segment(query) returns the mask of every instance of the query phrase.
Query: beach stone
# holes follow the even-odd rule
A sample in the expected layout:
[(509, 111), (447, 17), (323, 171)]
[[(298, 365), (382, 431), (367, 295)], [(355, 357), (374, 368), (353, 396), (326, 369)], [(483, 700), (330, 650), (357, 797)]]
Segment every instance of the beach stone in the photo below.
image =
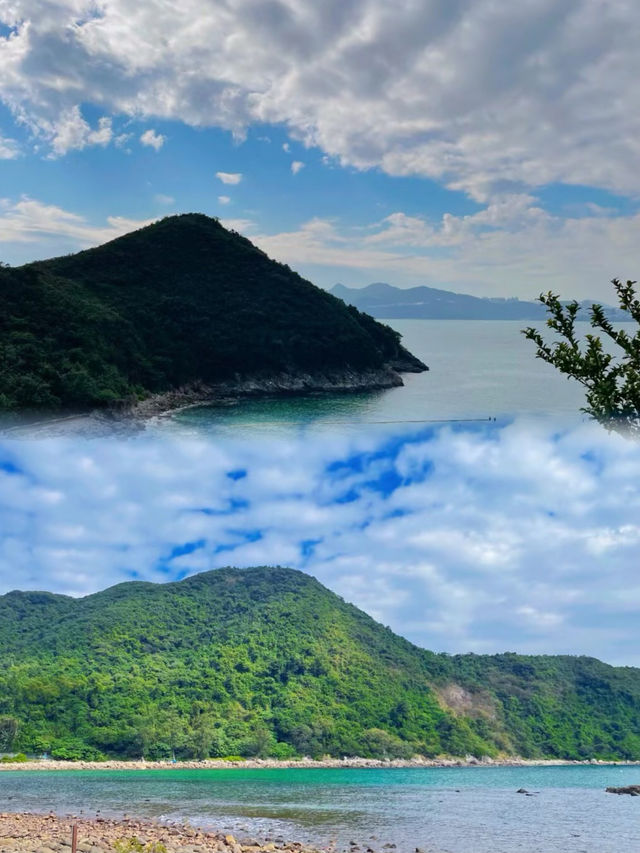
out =
[(640, 796), (640, 785), (628, 785), (630, 786), (614, 787), (607, 787), (605, 791), (609, 793), (620, 794), (626, 794), (632, 796)]

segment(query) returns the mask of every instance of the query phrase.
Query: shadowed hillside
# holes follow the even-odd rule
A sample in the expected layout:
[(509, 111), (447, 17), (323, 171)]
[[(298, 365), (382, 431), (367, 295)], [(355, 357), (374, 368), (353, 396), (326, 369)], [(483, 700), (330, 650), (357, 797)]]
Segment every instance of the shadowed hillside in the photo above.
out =
[(356, 371), (375, 370), (387, 364), (412, 371), (425, 367), (402, 348), (398, 334), (301, 278), (287, 266), (274, 262), (239, 234), (225, 229), (217, 220), (196, 213), (170, 217), (91, 250), (19, 267), (0, 269), (0, 409), (89, 409), (197, 383), (214, 383), (240, 376), (270, 376), (277, 373), (313, 373), (347, 369)]

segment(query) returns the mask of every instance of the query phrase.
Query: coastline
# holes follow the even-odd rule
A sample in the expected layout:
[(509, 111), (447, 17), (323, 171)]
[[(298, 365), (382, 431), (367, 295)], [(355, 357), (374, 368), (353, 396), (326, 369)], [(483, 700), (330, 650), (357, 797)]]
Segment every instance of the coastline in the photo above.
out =
[(389, 363), (380, 368), (358, 371), (347, 368), (319, 373), (281, 373), (242, 377), (213, 384), (195, 382), (163, 392), (151, 395), (141, 400), (133, 399), (118, 401), (105, 408), (71, 412), (58, 410), (40, 414), (31, 420), (11, 420), (5, 425), (0, 424), (0, 436), (39, 436), (84, 434), (88, 429), (91, 434), (131, 433), (143, 430), (148, 422), (188, 409), (206, 405), (228, 405), (249, 399), (299, 397), (329, 394), (352, 394), (403, 387), (404, 383), (400, 374), (404, 372), (423, 372), (429, 369), (416, 359), (414, 363), (408, 360)]
[(314, 394), (346, 394), (403, 387), (404, 383), (400, 374), (410, 369), (408, 364), (388, 364), (380, 368), (359, 371), (348, 369), (337, 370), (320, 373), (291, 373), (283, 372), (262, 376), (237, 377), (232, 380), (213, 384), (195, 383), (153, 395), (134, 404), (114, 408), (112, 415), (144, 420), (169, 414), (173, 412), (203, 405), (222, 404), (250, 398), (302, 396)]
[(110, 760), (99, 762), (80, 761), (32, 760), (26, 762), (0, 763), (0, 772), (23, 771), (132, 770), (136, 771), (210, 769), (317, 769), (415, 768), (498, 767), (617, 766), (640, 766), (640, 761), (620, 761), (597, 759), (574, 760), (562, 759), (526, 759), (519, 757), (495, 759), (485, 758), (479, 759), (472, 757), (454, 758), (373, 759), (355, 757), (341, 759), (327, 758), (319, 759), (303, 758), (296, 760), (250, 758), (242, 760), (211, 759), (178, 761)]

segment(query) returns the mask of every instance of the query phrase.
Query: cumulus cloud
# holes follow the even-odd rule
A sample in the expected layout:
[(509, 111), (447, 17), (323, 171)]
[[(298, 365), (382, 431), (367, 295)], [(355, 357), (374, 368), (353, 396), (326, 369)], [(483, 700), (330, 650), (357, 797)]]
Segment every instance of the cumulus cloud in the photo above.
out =
[(299, 173), (305, 166), (304, 162), (300, 161), (293, 161), (291, 164), (291, 172), (295, 175)]
[(99, 6), (84, 0), (6, 0), (0, 6), (0, 20), (13, 29), (0, 43), (3, 69), (0, 96), (18, 117), (44, 132), (56, 116), (83, 103), (99, 104), (112, 113), (177, 119), (195, 126), (219, 126), (241, 136), (252, 123), (283, 123), (292, 137), (359, 168), (380, 167), (392, 174), (433, 176), (483, 199), (492, 188), (514, 181), (531, 187), (557, 181), (606, 187), (625, 193), (639, 191), (640, 179), (636, 166), (640, 95), (637, 85), (640, 63), (634, 37), (640, 23), (640, 9), (632, 2), (525, 0), (516, 7), (491, 0), (403, 0), (389, 5), (377, 0), (330, 0), (319, 5), (297, 0), (264, 4), (250, 0), (204, 7), (196, 0), (185, 0), (180, 15), (159, 0), (141, 0), (133, 13), (127, 0), (112, 0)]
[(140, 137), (140, 141), (143, 146), (151, 147), (158, 151), (163, 147), (166, 137), (152, 129), (147, 129)]
[(109, 144), (113, 135), (111, 118), (103, 117), (99, 119), (97, 127), (93, 129), (83, 117), (79, 107), (75, 105), (61, 114), (55, 121), (42, 123), (40, 130), (47, 136), (51, 146), (51, 157), (62, 156), (72, 150), (80, 150), (93, 145), (105, 146)]
[(216, 176), (223, 184), (228, 185), (235, 185), (239, 184), (243, 177), (241, 173), (229, 173), (221, 171), (216, 172)]
[[(0, 588), (48, 588), (78, 596), (132, 577), (160, 582), (223, 565), (281, 564), (307, 570), (338, 593), (419, 644), (436, 650), (490, 652), (500, 651), (585, 653), (618, 663), (640, 664), (635, 637), (640, 597), (636, 558), (640, 543), (640, 448), (589, 424), (565, 429), (517, 422), (506, 427), (481, 429), (449, 428), (402, 434), (386, 429), (344, 434), (314, 432), (296, 437), (219, 441), (143, 437), (126, 441), (5, 441), (0, 447)], [(197, 551), (176, 556), (176, 546), (202, 541)]]
[(223, 205), (226, 205), (230, 203), (231, 199), (229, 196), (223, 195), (219, 195), (218, 198), (218, 202)]

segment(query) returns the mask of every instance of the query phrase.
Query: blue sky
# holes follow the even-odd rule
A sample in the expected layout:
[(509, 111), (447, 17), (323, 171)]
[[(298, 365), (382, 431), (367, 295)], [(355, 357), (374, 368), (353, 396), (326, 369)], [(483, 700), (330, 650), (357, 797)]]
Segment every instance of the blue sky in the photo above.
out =
[[(275, 256), (327, 288), (338, 281), (357, 287), (379, 279), (401, 286), (428, 284), (485, 295), (518, 295), (529, 299), (550, 288), (578, 298), (610, 298), (610, 278), (636, 278), (640, 182), (637, 171), (640, 62), (633, 36), (640, 24), (640, 10), (625, 2), (527, 0), (518, 6), (486, 0), (401, 0), (391, 5), (378, 0), (329, 0), (321, 5), (302, 0), (250, 0), (213, 4), (186, 0), (177, 14), (159, 0), (140, 0), (133, 15), (126, 0), (0, 0), (0, 258), (13, 264), (93, 245), (169, 213), (196, 210), (221, 217)], [(238, 175), (237, 183), (224, 183), (217, 174)]]
[(640, 665), (636, 636), (640, 590), (636, 563), (640, 540), (639, 446), (590, 423), (564, 428), (520, 422), (489, 427), (441, 427), (402, 432), (381, 428), (340, 433), (322, 432), (247, 440), (163, 439), (143, 435), (134, 439), (4, 441), (0, 446), (0, 594), (14, 588), (50, 590), (80, 596), (131, 578), (161, 582), (222, 566), (284, 565), (308, 571), (337, 593), (418, 644), (439, 651), (591, 654), (612, 663)]

